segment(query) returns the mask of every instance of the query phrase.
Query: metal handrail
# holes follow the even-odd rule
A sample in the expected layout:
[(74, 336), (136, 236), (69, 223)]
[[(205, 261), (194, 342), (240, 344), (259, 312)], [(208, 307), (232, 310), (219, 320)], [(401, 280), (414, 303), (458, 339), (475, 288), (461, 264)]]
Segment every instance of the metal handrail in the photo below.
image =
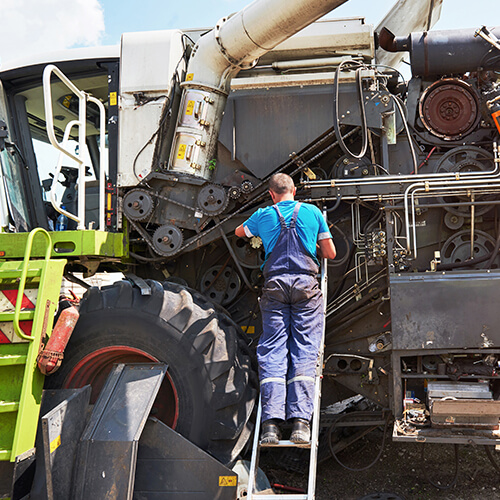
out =
[[(33, 341), (34, 337), (29, 336), (25, 334), (22, 331), (19, 324), (20, 319), (20, 315), (23, 299), (31, 253), (34, 238), (37, 233), (43, 234), (47, 241), (47, 247), (44, 259), (44, 266), (50, 258), (52, 247), (52, 243), (50, 235), (44, 228), (37, 228), (32, 230), (28, 236), (24, 257), (22, 270), (18, 290), (14, 314), (13, 323), (14, 330), (17, 336), (28, 341)], [(42, 280), (42, 275), (40, 278), (40, 283)]]
[[(50, 193), (50, 201), (56, 211), (63, 214), (77, 222), (77, 229), (81, 230), (85, 229), (85, 174), (86, 167), (83, 159), (86, 143), (86, 111), (87, 101), (93, 102), (98, 106), (100, 114), (100, 161), (99, 196), (99, 229), (104, 230), (105, 211), (104, 202), (104, 191), (106, 175), (105, 166), (105, 123), (106, 111), (101, 101), (79, 89), (54, 65), (47, 65), (43, 73), (43, 85), (45, 112), (47, 135), (52, 146), (56, 148), (60, 153)], [(53, 117), (53, 112), (51, 86), (51, 77), (53, 73), (79, 98), (79, 115), (78, 120), (72, 120), (66, 126), (62, 142), (58, 142), (55, 132)], [(56, 185), (61, 169), (63, 155), (67, 156), (78, 163), (78, 207), (76, 215), (62, 209), (57, 202), (55, 194)], [(66, 146), (71, 131), (74, 126), (78, 126), (78, 139), (80, 158), (72, 153)]]

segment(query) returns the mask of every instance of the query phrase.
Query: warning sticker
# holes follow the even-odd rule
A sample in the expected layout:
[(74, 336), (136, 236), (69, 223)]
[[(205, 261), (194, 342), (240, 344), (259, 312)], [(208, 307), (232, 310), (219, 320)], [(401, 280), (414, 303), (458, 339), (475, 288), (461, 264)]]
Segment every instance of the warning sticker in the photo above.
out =
[(192, 81), (194, 77), (194, 74), (192, 73), (190, 73), (186, 75), (186, 81)]
[(237, 486), (237, 476), (219, 476), (219, 486), (222, 487), (233, 487)]
[(180, 144), (177, 156), (177, 159), (183, 160), (185, 157), (185, 155), (187, 147), (185, 144)]
[(61, 435), (58, 435), (55, 439), (51, 441), (50, 446), (50, 453), (53, 453), (61, 444)]
[(192, 115), (194, 110), (195, 102), (194, 100), (190, 100), (187, 102), (186, 111), (186, 115)]
[(116, 106), (117, 104), (117, 92), (110, 92), (109, 97), (109, 105), (112, 106)]

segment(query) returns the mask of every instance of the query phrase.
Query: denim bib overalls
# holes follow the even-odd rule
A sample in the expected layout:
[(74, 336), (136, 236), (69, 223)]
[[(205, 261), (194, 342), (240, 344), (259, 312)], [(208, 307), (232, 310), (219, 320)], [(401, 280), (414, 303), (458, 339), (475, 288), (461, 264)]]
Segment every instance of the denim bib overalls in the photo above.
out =
[(297, 203), (288, 227), (277, 205), (273, 205), (279, 217), (281, 229), (279, 237), (264, 266), (265, 281), (260, 302), (260, 308), (262, 313), (263, 331), (257, 348), (262, 404), (262, 420), (301, 418), (309, 420), (312, 414), (314, 393), (314, 381), (317, 357), (321, 340), (324, 321), (322, 295), (317, 282), (318, 266), (306, 250), (296, 230), (296, 222), (301, 203)]

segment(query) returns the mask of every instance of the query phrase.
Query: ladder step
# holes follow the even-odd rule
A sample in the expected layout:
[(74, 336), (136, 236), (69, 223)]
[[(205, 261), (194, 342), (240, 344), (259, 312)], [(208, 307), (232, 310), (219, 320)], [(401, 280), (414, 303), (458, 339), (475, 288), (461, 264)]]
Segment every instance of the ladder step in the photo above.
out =
[[(35, 312), (34, 308), (29, 310), (25, 310), (20, 312), (19, 319), (20, 321), (33, 320)], [(14, 317), (14, 312), (2, 312), (4, 313), (0, 313), (0, 322), (13, 321)]]
[(8, 413), (17, 411), (19, 408), (19, 402), (17, 401), (14, 402), (10, 401), (0, 401), (0, 413)]
[[(6, 279), (13, 279), (21, 277), (21, 269), (6, 270), (0, 269), (0, 281)], [(27, 274), (27, 278), (40, 277), (42, 269), (39, 267), (36, 268), (28, 269)]]
[(308, 495), (306, 494), (265, 494), (261, 495), (257, 493), (255, 493), (251, 496), (258, 498), (260, 500), (278, 500), (282, 499), (293, 500), (308, 500)]
[(311, 444), (310, 442), (306, 443), (295, 443), (291, 441), (287, 440), (281, 440), (276, 444), (266, 444), (260, 443), (260, 447), (263, 448), (277, 448), (284, 447), (305, 448), (311, 448)]
[(3, 355), (5, 356), (0, 356), (0, 366), (4, 366), (21, 365), (26, 363), (27, 359), (27, 355)]
[(6, 461), (10, 459), (12, 452), (12, 450), (2, 449), (0, 449), (0, 461)]

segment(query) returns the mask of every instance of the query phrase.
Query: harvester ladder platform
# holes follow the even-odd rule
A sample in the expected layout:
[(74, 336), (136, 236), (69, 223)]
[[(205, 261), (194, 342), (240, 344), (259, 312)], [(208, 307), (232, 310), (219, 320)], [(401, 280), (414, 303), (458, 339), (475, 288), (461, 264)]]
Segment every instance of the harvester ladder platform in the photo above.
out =
[[(30, 233), (27, 242), (23, 261), (8, 261), (0, 262), (0, 381), (0, 461), (15, 461), (16, 457), (34, 446), (43, 386), (44, 377), (37, 367), (37, 358), (42, 341), (46, 336), (50, 336), (61, 287), (63, 272), (66, 263), (66, 259), (51, 259), (52, 242), (49, 233), (40, 227)], [(36, 260), (30, 259), (34, 236), (40, 232), (45, 238), (47, 245), (44, 259)]]
[[(281, 499), (294, 500), (314, 500), (315, 496), (315, 492), (317, 469), (318, 442), (320, 426), (320, 412), (321, 386), (323, 367), (324, 347), (326, 320), (327, 292), (327, 259), (322, 259), (321, 266), (321, 289), (323, 296), (323, 313), (325, 317), (323, 328), (323, 333), (316, 368), (314, 396), (311, 437), (310, 443), (299, 444), (288, 440), (282, 440), (277, 444), (261, 444), (260, 440), (261, 420), (262, 409), (260, 397), (259, 401), (253, 440), (252, 452), (248, 482), (247, 500), (251, 500), (256, 497), (260, 500), (277, 500)], [(282, 447), (305, 448), (310, 448), (310, 455), (307, 493), (280, 494), (260, 494), (254, 491), (256, 476), (261, 448), (284, 448)], [(326, 211), (323, 216), (326, 218)]]

